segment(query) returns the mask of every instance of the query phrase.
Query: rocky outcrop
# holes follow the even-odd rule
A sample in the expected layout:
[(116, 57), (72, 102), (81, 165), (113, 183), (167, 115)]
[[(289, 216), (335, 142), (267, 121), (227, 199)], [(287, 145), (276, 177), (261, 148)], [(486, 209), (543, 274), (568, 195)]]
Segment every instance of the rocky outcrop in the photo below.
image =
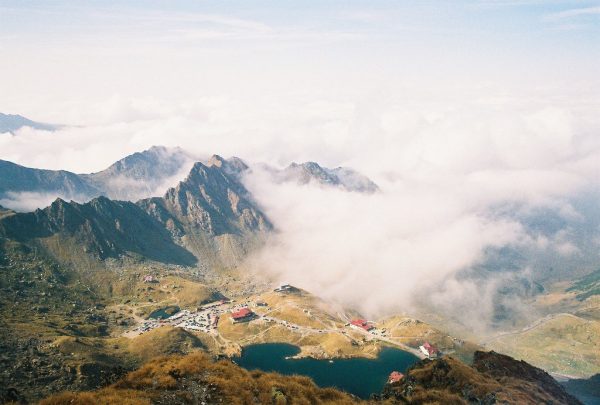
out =
[(211, 158), (208, 165), (197, 162), (186, 179), (167, 191), (164, 197), (143, 200), (138, 203), (142, 208), (169, 231), (174, 239), (196, 255), (201, 262), (228, 267), (235, 265), (250, 251), (261, 245), (268, 232), (272, 230), (272, 225), (253, 200), (250, 194), (238, 179), (239, 171), (233, 171), (238, 169), (245, 170), (238, 162), (235, 166), (216, 155)]
[(399, 382), (387, 385), (381, 397), (399, 403), (420, 403), (493, 404), (497, 403), (518, 404), (581, 404), (578, 400), (572, 396), (546, 372), (529, 364), (498, 353), (476, 351), (472, 367), (451, 357), (432, 360), (423, 360), (410, 367), (404, 379)]

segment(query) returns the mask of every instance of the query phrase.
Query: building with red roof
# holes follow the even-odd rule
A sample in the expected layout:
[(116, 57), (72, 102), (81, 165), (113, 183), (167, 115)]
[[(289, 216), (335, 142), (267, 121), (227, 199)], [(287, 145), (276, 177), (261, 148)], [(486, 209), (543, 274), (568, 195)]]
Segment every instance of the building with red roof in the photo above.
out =
[(243, 308), (242, 308), (237, 311), (231, 313), (231, 318), (234, 323), (241, 322), (243, 322), (251, 320), (255, 315), (249, 308), (245, 307)]
[(363, 319), (355, 319), (350, 322), (351, 325), (355, 327), (360, 328), (366, 331), (370, 331), (375, 327), (367, 321)]
[(431, 357), (435, 357), (439, 354), (439, 350), (428, 342), (425, 342), (424, 344), (419, 347), (419, 348), (426, 356)]
[(389, 376), (388, 379), (388, 383), (390, 384), (401, 381), (404, 377), (405, 376), (401, 373), (397, 371), (393, 371)]

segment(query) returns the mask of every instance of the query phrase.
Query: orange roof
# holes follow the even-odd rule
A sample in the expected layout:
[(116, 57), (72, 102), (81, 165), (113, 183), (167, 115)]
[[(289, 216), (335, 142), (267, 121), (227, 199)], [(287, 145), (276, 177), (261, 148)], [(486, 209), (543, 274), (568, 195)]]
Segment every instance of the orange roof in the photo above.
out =
[(373, 329), (373, 326), (369, 324), (366, 320), (362, 319), (356, 319), (349, 322), (353, 325), (361, 328), (367, 331)]
[(390, 375), (388, 379), (388, 383), (392, 383), (397, 382), (403, 379), (404, 375), (401, 373), (397, 371), (393, 371)]
[(231, 315), (233, 319), (240, 319), (248, 316), (252, 314), (252, 311), (248, 308), (241, 308), (241, 309), (237, 311), (232, 313)]
[(423, 346), (427, 351), (430, 355), (432, 355), (438, 352), (438, 349), (434, 346), (429, 343), (430, 342), (425, 342), (423, 345)]

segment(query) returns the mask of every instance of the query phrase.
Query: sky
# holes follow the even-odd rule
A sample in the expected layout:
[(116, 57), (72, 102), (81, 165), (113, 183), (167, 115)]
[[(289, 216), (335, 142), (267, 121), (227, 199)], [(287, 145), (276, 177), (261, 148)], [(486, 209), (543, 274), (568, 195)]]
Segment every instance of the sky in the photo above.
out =
[[(25, 128), (14, 135), (0, 133), (0, 158), (33, 167), (89, 172), (100, 170), (126, 155), (155, 145), (180, 146), (199, 157), (216, 153), (284, 167), (292, 161), (315, 161), (330, 167), (351, 166), (378, 182), (383, 193), (368, 197), (319, 187), (272, 184), (258, 171), (245, 182), (280, 230), (278, 235), (256, 259), (256, 267), (347, 304), (361, 305), (366, 314), (379, 314), (409, 306), (411, 293), (434, 279), (441, 283), (431, 301), (444, 308), (450, 302), (480, 327), (490, 318), (490, 291), (503, 280), (494, 279), (483, 288), (472, 280), (458, 279), (459, 271), (479, 263), (487, 249), (514, 246), (570, 258), (584, 254), (572, 226), (544, 236), (531, 231), (517, 216), (498, 215), (497, 207), (516, 206), (525, 213), (547, 208), (574, 224), (586, 218), (572, 202), (582, 194), (598, 192), (600, 180), (600, 1), (509, 0), (457, 1), (128, 1), (116, 2), (0, 1), (0, 112), (23, 115), (34, 120), (65, 125), (53, 133)], [(361, 287), (367, 278), (379, 293), (374, 296)], [(525, 276), (541, 271), (535, 267), (518, 269)]]
[[(465, 86), (500, 85), (512, 89), (526, 87), (573, 87), (597, 91), (600, 54), (600, 3), (596, 1), (510, 0), (456, 1), (301, 1), (245, 1), (241, 2), (171, 1), (74, 2), (52, 1), (4, 1), (0, 2), (0, 46), (4, 62), (0, 65), (1, 109), (34, 114), (42, 119), (65, 120), (64, 113), (57, 107), (63, 104), (107, 100), (114, 96), (156, 98), (181, 101), (200, 96), (231, 97), (248, 102), (257, 97), (290, 97), (301, 94), (316, 95), (320, 93), (350, 96), (392, 87), (399, 90), (407, 86), (432, 91), (441, 86), (452, 92)], [(91, 120), (73, 112), (67, 119), (75, 124)]]

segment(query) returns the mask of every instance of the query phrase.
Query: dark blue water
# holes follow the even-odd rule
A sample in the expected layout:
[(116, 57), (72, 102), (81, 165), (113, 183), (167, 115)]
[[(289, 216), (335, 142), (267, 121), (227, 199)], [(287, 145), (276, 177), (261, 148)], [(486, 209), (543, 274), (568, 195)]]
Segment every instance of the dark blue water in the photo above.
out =
[(332, 364), (327, 360), (318, 360), (310, 358), (294, 359), (285, 359), (286, 356), (294, 356), (300, 352), (299, 348), (290, 344), (274, 343), (247, 346), (243, 349), (242, 356), (232, 359), (238, 364), (247, 369), (259, 369), (265, 371), (272, 371), (284, 374), (298, 374), (310, 377), (321, 387), (335, 387), (363, 398), (367, 398), (373, 393), (380, 393), (390, 373), (396, 370), (404, 373), (408, 367), (417, 362), (418, 358), (410, 353), (401, 350), (390, 348), (383, 348), (377, 359), (354, 358), (348, 359), (335, 359)]
[(166, 319), (178, 312), (179, 312), (180, 308), (177, 306), (169, 306), (167, 307), (158, 309), (154, 311), (150, 314), (148, 318), (151, 319)]

